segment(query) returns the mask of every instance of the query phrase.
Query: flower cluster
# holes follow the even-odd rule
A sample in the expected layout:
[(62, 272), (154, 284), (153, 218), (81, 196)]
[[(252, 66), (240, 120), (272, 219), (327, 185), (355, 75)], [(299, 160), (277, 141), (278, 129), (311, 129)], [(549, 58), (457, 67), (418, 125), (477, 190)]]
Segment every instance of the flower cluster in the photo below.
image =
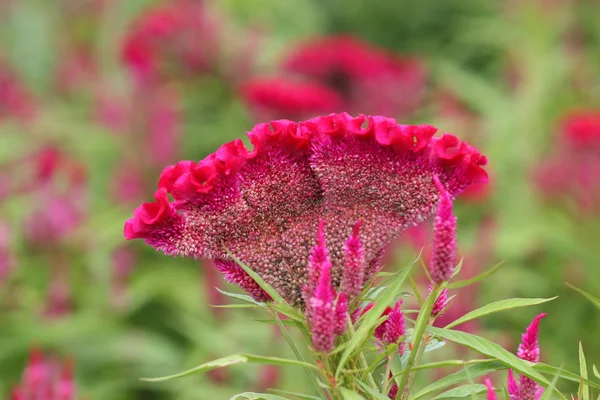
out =
[[(437, 177), (449, 196), (456, 196), (470, 183), (487, 180), (483, 167), (488, 161), (476, 149), (451, 135), (433, 138), (436, 129), (427, 125), (398, 125), (395, 120), (383, 117), (361, 115), (356, 118), (342, 112), (298, 123), (282, 120), (256, 126), (247, 134), (255, 149), (248, 151), (240, 139), (226, 144), (200, 162), (182, 161), (165, 169), (160, 178), (154, 202), (142, 204), (125, 224), (124, 232), (127, 239), (143, 239), (151, 246), (167, 254), (213, 259), (221, 263), (232, 263), (230, 252), (253, 269), (292, 305), (304, 307), (303, 289), (309, 282), (307, 270), (309, 250), (313, 247), (320, 220), (325, 221), (323, 229), (327, 238), (331, 264), (331, 281), (334, 289), (342, 285), (344, 264), (354, 264), (343, 254), (365, 261), (364, 277), (359, 280), (367, 281), (379, 269), (385, 248), (402, 231), (421, 222), (435, 211), (439, 195), (433, 176)], [(347, 286), (352, 292), (357, 283), (347, 281)], [(353, 233), (357, 221), (362, 221), (359, 232)], [(238, 276), (235, 283), (247, 282)], [(347, 243), (349, 234), (356, 238)]]
[(33, 117), (35, 113), (35, 104), (32, 95), (23, 85), (2, 59), (1, 53), (0, 56), (0, 120), (10, 117), (26, 121)]
[(243, 87), (242, 94), (246, 101), (254, 110), (257, 117), (286, 118), (297, 120), (327, 112), (338, 112), (343, 109), (353, 112), (363, 112), (375, 114), (406, 116), (413, 112), (420, 103), (424, 91), (426, 76), (425, 69), (420, 61), (413, 58), (403, 58), (352, 36), (344, 35), (313, 39), (296, 47), (282, 62), (283, 77), (266, 79), (260, 78), (251, 79)]
[(46, 358), (39, 349), (33, 349), (30, 356), (28, 363), (24, 371), (21, 383), (13, 389), (10, 400), (76, 400), (76, 386), (73, 377), (73, 368), (70, 362), (61, 363), (51, 359)]

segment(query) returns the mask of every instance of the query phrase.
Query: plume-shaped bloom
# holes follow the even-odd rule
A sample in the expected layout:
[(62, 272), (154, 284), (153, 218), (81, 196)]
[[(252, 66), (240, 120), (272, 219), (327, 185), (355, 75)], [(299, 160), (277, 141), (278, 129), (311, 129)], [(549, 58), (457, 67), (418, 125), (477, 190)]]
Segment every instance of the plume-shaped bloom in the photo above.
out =
[[(447, 289), (444, 289), (437, 298), (434, 303), (432, 310), (432, 316), (435, 317), (442, 315), (449, 306), (448, 291)], [(433, 292), (433, 287), (430, 283), (429, 288), (429, 293)]]
[[(539, 325), (540, 320), (546, 316), (546, 314), (540, 314), (535, 317), (522, 336), (520, 345), (518, 346), (517, 356), (524, 360), (535, 363), (539, 362), (539, 345), (538, 341)], [(543, 389), (537, 382), (526, 376), (521, 376), (517, 384), (512, 370), (509, 370), (507, 389), (511, 400), (538, 400), (541, 396)]]
[(453, 213), (452, 206), (452, 201), (450, 195), (441, 183), (438, 177), (434, 175), (433, 179), (440, 193), (440, 198), (434, 224), (434, 238), (433, 245), (429, 267), (429, 272), (432, 280), (436, 283), (441, 283), (450, 279), (455, 268), (456, 256), (456, 218)]
[(28, 363), (24, 371), (21, 383), (13, 389), (11, 396), (11, 400), (76, 400), (76, 386), (74, 382), (72, 364), (68, 362), (59, 363), (54, 360), (47, 359), (39, 349), (32, 349)]
[(352, 299), (359, 295), (363, 287), (365, 278), (365, 271), (367, 267), (365, 256), (365, 250), (358, 235), (361, 223), (361, 220), (355, 224), (352, 233), (345, 244), (344, 263), (341, 287), (343, 292), (351, 299)]
[(255, 280), (241, 267), (233, 261), (229, 260), (215, 260), (216, 267), (224, 276), (227, 281), (237, 285), (243, 289), (257, 301), (261, 301), (263, 302), (271, 300), (271, 296), (261, 288)]
[(397, 302), (394, 308), (389, 311), (387, 320), (382, 324), (384, 329), (380, 339), (385, 345), (398, 344), (398, 354), (404, 354), (404, 344), (402, 339), (405, 334), (405, 326), (404, 315), (400, 308), (402, 301), (400, 298)]
[(486, 378), (485, 380), (485, 384), (487, 388), (487, 400), (497, 400), (497, 397), (491, 381), (489, 380), (491, 379)]
[(335, 91), (319, 83), (293, 80), (282, 78), (255, 78), (244, 83), (241, 88), (241, 95), (250, 108), (256, 118), (261, 120), (268, 119), (279, 119), (284, 118), (294, 120), (299, 120), (312, 117), (321, 114), (340, 111), (343, 107), (343, 100)]
[(331, 277), (334, 288), (340, 288), (344, 265), (344, 247), (355, 222), (363, 220), (358, 236), (364, 248), (366, 266), (364, 281), (368, 280), (379, 269), (384, 249), (402, 231), (421, 222), (434, 211), (440, 193), (432, 179), (435, 174), (449, 195), (457, 196), (470, 183), (487, 180), (487, 175), (482, 167), (488, 161), (476, 149), (450, 135), (432, 139), (436, 129), (428, 125), (414, 126), (397, 124), (392, 118), (361, 116), (354, 118), (343, 112), (298, 123), (282, 120), (256, 125), (248, 135), (255, 148), (249, 152), (239, 139), (226, 144), (200, 162), (182, 161), (165, 169), (160, 178), (155, 202), (142, 204), (125, 224), (124, 233), (127, 239), (144, 239), (147, 244), (168, 254), (214, 259), (220, 262), (230, 262), (228, 250), (256, 272), (292, 305), (304, 307), (303, 288), (310, 282), (309, 253), (314, 244), (319, 221), (323, 220), (331, 264)]
[(292, 51), (284, 62), (284, 69), (288, 72), (312, 78), (336, 91), (344, 99), (347, 110), (389, 115), (408, 115), (417, 108), (421, 101), (426, 81), (426, 72), (422, 63), (414, 58), (402, 58), (355, 37), (345, 35), (317, 38), (300, 45)]
[(310, 320), (313, 348), (318, 352), (327, 353), (333, 349), (335, 344), (335, 335), (338, 325), (338, 317), (337, 319), (335, 292), (331, 284), (331, 278), (330, 274), (331, 268), (331, 264), (323, 264), (321, 268), (318, 284), (312, 297), (311, 297), (309, 306), (310, 310)]
[[(396, 398), (398, 391), (398, 385), (394, 380), (394, 382), (388, 393), (388, 398), (393, 400), (394, 399)], [(390, 371), (390, 373), (388, 379), (392, 379), (393, 375)]]

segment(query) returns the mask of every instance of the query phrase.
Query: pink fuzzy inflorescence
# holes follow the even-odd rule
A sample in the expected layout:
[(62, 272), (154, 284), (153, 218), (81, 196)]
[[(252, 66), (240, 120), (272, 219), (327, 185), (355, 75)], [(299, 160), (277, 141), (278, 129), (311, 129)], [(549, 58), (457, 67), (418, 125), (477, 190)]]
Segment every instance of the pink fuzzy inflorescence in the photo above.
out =
[[(539, 345), (538, 340), (539, 324), (540, 320), (546, 316), (546, 314), (540, 314), (535, 317), (522, 336), (522, 339), (517, 352), (517, 356), (521, 359), (534, 363), (539, 362)], [(543, 389), (537, 382), (525, 376), (521, 376), (517, 384), (512, 370), (509, 370), (507, 390), (508, 389), (510, 400), (538, 400), (541, 396)]]
[(10, 400), (76, 400), (76, 386), (73, 377), (73, 368), (70, 362), (59, 363), (54, 360), (48, 359), (37, 349), (32, 349), (28, 363), (24, 371), (21, 383), (13, 389)]
[[(257, 125), (247, 134), (255, 149), (248, 151), (240, 139), (226, 144), (202, 161), (182, 161), (165, 169), (160, 178), (154, 202), (142, 204), (125, 224), (124, 233), (127, 239), (143, 239), (149, 245), (167, 254), (213, 259), (219, 263), (232, 263), (228, 250), (254, 270), (292, 305), (304, 307), (303, 289), (310, 282), (309, 253), (314, 246), (320, 219), (324, 221), (323, 227), (331, 266), (331, 283), (336, 290), (342, 284), (344, 264), (363, 263), (365, 282), (379, 269), (384, 249), (400, 232), (423, 221), (435, 211), (440, 195), (432, 176), (436, 176), (450, 196), (457, 196), (469, 183), (487, 181), (487, 175), (483, 168), (487, 161), (476, 149), (449, 134), (433, 139), (436, 129), (427, 125), (401, 125), (391, 118), (361, 115), (356, 118), (342, 112), (297, 123), (283, 119)], [(346, 288), (356, 287), (357, 283), (346, 280)], [(359, 230), (354, 234), (356, 222), (362, 221)]]
[(437, 176), (434, 175), (433, 179), (440, 193), (437, 213), (434, 224), (434, 237), (430, 263), (429, 264), (429, 271), (432, 281), (438, 284), (449, 280), (454, 272), (456, 257), (456, 218), (453, 214), (452, 207), (452, 201), (450, 195)]

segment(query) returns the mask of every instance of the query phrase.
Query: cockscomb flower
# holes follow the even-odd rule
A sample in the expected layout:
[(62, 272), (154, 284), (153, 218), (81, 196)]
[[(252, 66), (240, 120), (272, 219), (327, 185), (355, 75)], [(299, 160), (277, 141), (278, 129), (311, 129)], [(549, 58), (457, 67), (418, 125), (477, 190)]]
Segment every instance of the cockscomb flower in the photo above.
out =
[(346, 103), (347, 110), (390, 115), (407, 115), (416, 109), (420, 103), (425, 88), (426, 74), (423, 64), (415, 58), (402, 58), (355, 37), (344, 35), (314, 39), (298, 46), (284, 61), (283, 66), (286, 71), (314, 79), (328, 86), (342, 96)]
[(434, 237), (431, 258), (429, 264), (429, 273), (432, 280), (436, 283), (441, 283), (450, 279), (455, 268), (456, 254), (456, 218), (453, 214), (452, 207), (452, 200), (447, 190), (441, 183), (438, 177), (434, 175), (433, 179), (440, 193), (437, 213), (434, 224)]
[(319, 83), (293, 80), (281, 78), (256, 78), (243, 83), (240, 91), (243, 99), (247, 103), (255, 117), (262, 120), (267, 119), (279, 119), (284, 118), (294, 120), (299, 120), (326, 113), (336, 112), (343, 109), (343, 100), (335, 91)]
[(28, 363), (24, 371), (21, 383), (13, 389), (11, 396), (11, 400), (76, 400), (76, 387), (73, 377), (73, 368), (70, 362), (59, 363), (54, 360), (46, 359), (39, 349), (32, 349)]
[[(539, 362), (539, 345), (538, 340), (539, 324), (540, 320), (546, 316), (546, 314), (540, 314), (535, 317), (522, 336), (521, 342), (518, 348), (517, 356), (522, 359), (534, 363)], [(525, 376), (521, 376), (517, 385), (512, 369), (509, 371), (507, 388), (511, 400), (538, 400), (541, 396), (543, 389), (537, 382)]]
[(364, 248), (366, 282), (379, 269), (385, 248), (403, 230), (422, 222), (435, 211), (439, 190), (433, 180), (434, 174), (449, 195), (456, 196), (470, 183), (487, 180), (483, 167), (488, 161), (476, 149), (450, 135), (433, 138), (436, 129), (427, 125), (414, 126), (397, 124), (395, 120), (383, 117), (362, 115), (354, 117), (342, 112), (297, 123), (281, 120), (256, 125), (247, 135), (254, 146), (252, 151), (247, 150), (239, 139), (224, 145), (200, 162), (182, 161), (165, 169), (160, 177), (155, 202), (142, 204), (125, 224), (124, 233), (127, 239), (141, 239), (164, 254), (213, 259), (218, 262), (231, 262), (230, 252), (255, 271), (293, 306), (304, 307), (303, 289), (309, 282), (309, 254), (315, 243), (316, 233), (321, 219), (327, 240), (333, 287), (337, 290), (341, 284), (344, 265), (344, 246), (357, 221), (362, 221), (358, 237)]

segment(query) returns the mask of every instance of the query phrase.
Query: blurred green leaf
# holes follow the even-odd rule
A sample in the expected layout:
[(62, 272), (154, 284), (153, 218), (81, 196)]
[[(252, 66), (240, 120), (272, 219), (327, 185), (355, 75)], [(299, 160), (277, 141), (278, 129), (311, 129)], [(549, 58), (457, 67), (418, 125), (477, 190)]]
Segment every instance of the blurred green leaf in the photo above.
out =
[(589, 388), (585, 382), (588, 378), (587, 364), (586, 361), (583, 349), (581, 342), (579, 342), (579, 354), (580, 374), (582, 379), (580, 383), (578, 394), (578, 398), (585, 400), (590, 400), (590, 395)]
[(465, 322), (479, 318), (483, 316), (498, 312), (509, 310), (521, 307), (526, 307), (540, 304), (551, 301), (558, 297), (552, 297), (554, 298), (542, 299), (521, 299), (517, 298), (513, 299), (502, 300), (488, 304), (480, 308), (470, 312), (450, 323), (444, 328), (448, 329), (457, 326)]
[(472, 278), (456, 282), (450, 282), (447, 287), (449, 289), (455, 289), (471, 285), (480, 281), (486, 278), (494, 273), (504, 265), (503, 260), (489, 270), (486, 271)]
[(346, 388), (340, 386), (339, 391), (342, 395), (343, 400), (365, 400), (364, 397), (357, 393)]
[(567, 286), (577, 291), (578, 292), (590, 301), (594, 306), (600, 310), (600, 299), (599, 299), (588, 293), (568, 283), (565, 283)]
[(264, 393), (258, 393), (247, 392), (241, 393), (233, 396), (229, 400), (291, 400), (288, 398), (277, 395)]
[(483, 393), (487, 391), (487, 386), (480, 384), (468, 384), (451, 389), (436, 396), (432, 400), (438, 399), (459, 398), (470, 396), (473, 394), (478, 394)]

